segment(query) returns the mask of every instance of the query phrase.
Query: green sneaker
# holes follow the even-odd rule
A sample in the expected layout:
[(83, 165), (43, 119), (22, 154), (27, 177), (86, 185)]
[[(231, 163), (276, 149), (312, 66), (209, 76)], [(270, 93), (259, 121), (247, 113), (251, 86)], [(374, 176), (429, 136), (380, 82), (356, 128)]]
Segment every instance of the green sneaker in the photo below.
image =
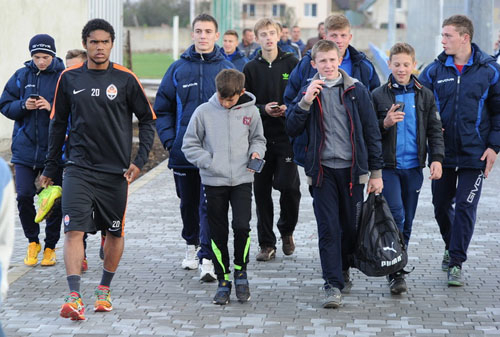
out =
[(44, 189), (38, 194), (38, 198), (37, 202), (38, 210), (35, 219), (35, 223), (39, 223), (45, 219), (53, 207), (56, 200), (61, 198), (62, 194), (62, 190), (61, 186), (51, 185)]
[(461, 268), (458, 266), (453, 266), (452, 268), (448, 270), (448, 285), (451, 286), (463, 286), (461, 271)]
[(442, 262), (442, 270), (444, 271), (448, 271), (449, 267), (450, 258), (449, 251), (447, 250), (445, 250)]

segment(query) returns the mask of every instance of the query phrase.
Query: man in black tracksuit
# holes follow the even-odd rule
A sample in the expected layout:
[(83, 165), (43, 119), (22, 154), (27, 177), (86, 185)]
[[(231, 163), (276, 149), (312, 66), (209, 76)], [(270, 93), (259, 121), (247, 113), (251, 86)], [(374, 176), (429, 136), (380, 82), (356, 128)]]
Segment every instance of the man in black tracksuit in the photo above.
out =
[(260, 111), (267, 143), (267, 148), (265, 157), (266, 163), (261, 173), (255, 175), (254, 188), (257, 212), (257, 226), (260, 251), (256, 257), (258, 261), (267, 261), (275, 257), (276, 247), (276, 237), (273, 231), (273, 203), (271, 194), (273, 188), (281, 192), (280, 201), (280, 215), (277, 225), (281, 235), (284, 255), (291, 255), (295, 248), (293, 234), (298, 218), (298, 213), (300, 198), (300, 182), (297, 167), (293, 160), (293, 151), (285, 130), (285, 115), (286, 107), (283, 103), (283, 94), (288, 81), (289, 75), (298, 62), (293, 53), (285, 53), (276, 46), (280, 38), (280, 30), (274, 21), (270, 19), (261, 19), (256, 24), (254, 29), (257, 40), (262, 48), (254, 59), (245, 65), (243, 72), (246, 78), (245, 88), (256, 95), (256, 105)]
[[(104, 246), (104, 257), (102, 278), (95, 292), (96, 298), (93, 311), (107, 312), (112, 310), (110, 285), (124, 250), (124, 232), (128, 185), (138, 177), (140, 170), (147, 161), (154, 138), (154, 123), (155, 115), (136, 76), (125, 67), (112, 63), (109, 59), (115, 35), (113, 27), (103, 19), (93, 19), (86, 24), (82, 31), (82, 41), (88, 55), (88, 61), (69, 68), (62, 73), (57, 84), (49, 131), (49, 145), (45, 168), (40, 179), (41, 186), (51, 185), (57, 171), (57, 166), (65, 142), (66, 166), (64, 174), (62, 205), (65, 235), (64, 254), (68, 285), (70, 292), (61, 308), (60, 316), (74, 320), (84, 320), (85, 307), (80, 294), (81, 267), (84, 257), (83, 239), (84, 233), (95, 233), (99, 230), (105, 230), (107, 234)], [(139, 150), (131, 164), (132, 130), (132, 113), (137, 117), (139, 126)], [(69, 120), (70, 125), (66, 144), (65, 140)]]

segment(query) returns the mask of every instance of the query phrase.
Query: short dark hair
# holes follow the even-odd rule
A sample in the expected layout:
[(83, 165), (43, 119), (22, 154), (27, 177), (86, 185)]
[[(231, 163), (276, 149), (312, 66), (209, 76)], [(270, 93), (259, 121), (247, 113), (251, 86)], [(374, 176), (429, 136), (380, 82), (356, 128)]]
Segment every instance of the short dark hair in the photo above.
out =
[(226, 35), (232, 35), (236, 37), (237, 40), (239, 38), (238, 33), (234, 30), (230, 29), (228, 30), (224, 33), (224, 37)]
[(339, 48), (335, 42), (328, 40), (320, 40), (316, 43), (315, 43), (311, 51), (311, 58), (314, 62), (318, 52), (327, 52), (332, 50), (336, 50), (338, 57), (340, 57), (340, 52)]
[(194, 30), (194, 27), (197, 22), (212, 22), (215, 26), (215, 31), (218, 32), (218, 24), (215, 18), (212, 16), (208, 14), (204, 13), (202, 13), (195, 18), (192, 23), (192, 30)]
[(82, 30), (82, 40), (86, 45), (87, 38), (90, 36), (91, 32), (98, 30), (102, 30), (109, 33), (111, 36), (112, 43), (115, 39), (115, 32), (113, 27), (110, 23), (103, 19), (98, 18), (96, 19), (89, 20)]
[(399, 42), (392, 46), (390, 50), (390, 54), (389, 59), (392, 60), (393, 55), (402, 54), (406, 54), (412, 57), (412, 60), (415, 61), (416, 57), (414, 48), (409, 44), (403, 42)]
[(466, 16), (464, 15), (453, 15), (443, 21), (442, 27), (449, 26), (449, 25), (454, 26), (457, 31), (460, 35), (468, 34), (470, 37), (470, 42), (472, 42), (473, 35), (474, 33), (474, 29), (472, 21)]
[(216, 84), (216, 88), (220, 98), (230, 98), (235, 95), (240, 94), (244, 88), (245, 82), (245, 75), (241, 72), (235, 69), (224, 69), (216, 76), (215, 80)]
[(67, 51), (65, 58), (67, 60), (79, 57), (83, 60), (86, 60), (87, 58), (87, 53), (85, 50), (79, 49), (73, 49)]
[(243, 35), (247, 32), (249, 31), (252, 32), (254, 31), (250, 28), (244, 28), (242, 32)]

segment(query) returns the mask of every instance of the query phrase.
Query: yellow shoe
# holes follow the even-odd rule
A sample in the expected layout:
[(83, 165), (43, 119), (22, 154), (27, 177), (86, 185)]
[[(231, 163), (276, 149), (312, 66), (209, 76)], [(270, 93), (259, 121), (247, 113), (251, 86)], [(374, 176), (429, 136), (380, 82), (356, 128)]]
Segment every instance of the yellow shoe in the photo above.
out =
[(38, 255), (41, 250), (41, 243), (31, 242), (28, 247), (26, 256), (24, 260), (24, 263), (29, 266), (33, 266), (37, 264), (38, 262)]
[(47, 248), (46, 247), (43, 254), (43, 258), (41, 262), (41, 266), (52, 266), (56, 264), (56, 256), (55, 249)]
[(35, 219), (36, 224), (42, 221), (47, 217), (51, 210), (57, 200), (61, 198), (62, 194), (62, 189), (60, 186), (52, 185), (43, 189), (38, 195), (37, 205), (38, 209)]

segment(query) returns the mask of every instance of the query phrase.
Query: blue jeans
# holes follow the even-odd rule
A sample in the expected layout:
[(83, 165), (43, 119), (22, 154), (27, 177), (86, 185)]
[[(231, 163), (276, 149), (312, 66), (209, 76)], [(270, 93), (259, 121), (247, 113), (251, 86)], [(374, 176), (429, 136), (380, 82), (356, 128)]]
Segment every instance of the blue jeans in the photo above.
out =
[(467, 250), (473, 235), (477, 212), (477, 208), (481, 193), (484, 176), (482, 170), (478, 169), (463, 169), (443, 168), (443, 174), (441, 180), (433, 180), (432, 185), (433, 201), (435, 217), (440, 229), (442, 237), (445, 243), (445, 248), (449, 250), (450, 258), (450, 267), (457, 266), (461, 267), (463, 262), (467, 260)]
[(423, 175), (421, 167), (411, 169), (383, 169), (383, 180), (384, 184), (383, 195), (387, 202), (398, 228), (403, 235), (407, 247), (408, 245), (412, 229), (412, 225), (417, 207), (420, 190), (423, 182)]
[(212, 260), (212, 251), (210, 241), (210, 234), (207, 213), (207, 206), (205, 198), (204, 188), (201, 182), (198, 170), (174, 170), (174, 178), (177, 195), (180, 199), (180, 206), (181, 216), (183, 223), (182, 236), (188, 245), (200, 245), (201, 248), (198, 253), (198, 257), (200, 260), (203, 258)]

